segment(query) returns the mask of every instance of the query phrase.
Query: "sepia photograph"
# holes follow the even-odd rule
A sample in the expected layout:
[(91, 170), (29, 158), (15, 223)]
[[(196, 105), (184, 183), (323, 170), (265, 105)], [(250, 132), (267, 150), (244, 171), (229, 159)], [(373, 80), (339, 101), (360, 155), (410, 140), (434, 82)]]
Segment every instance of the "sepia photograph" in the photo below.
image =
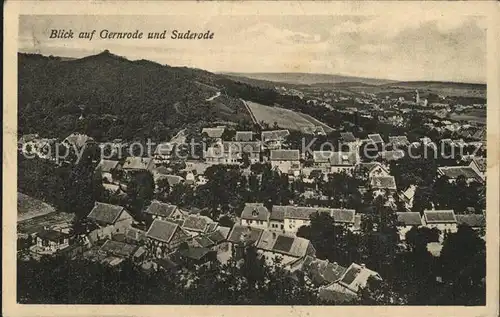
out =
[(487, 242), (499, 235), (487, 236), (487, 213), (498, 213), (497, 204), (487, 204), (488, 154), (498, 159), (498, 148), (488, 148), (487, 114), (491, 106), (487, 99), (488, 65), (488, 17), (483, 15), (403, 14), (287, 14), (270, 12), (257, 14), (158, 15), (126, 14), (20, 14), (17, 19), (17, 82), (17, 104), (15, 134), (18, 149), (8, 168), (17, 174), (16, 189), (17, 200), (15, 276), (17, 304), (168, 305), (333, 306), (487, 306), (487, 285), (498, 281), (487, 279)]

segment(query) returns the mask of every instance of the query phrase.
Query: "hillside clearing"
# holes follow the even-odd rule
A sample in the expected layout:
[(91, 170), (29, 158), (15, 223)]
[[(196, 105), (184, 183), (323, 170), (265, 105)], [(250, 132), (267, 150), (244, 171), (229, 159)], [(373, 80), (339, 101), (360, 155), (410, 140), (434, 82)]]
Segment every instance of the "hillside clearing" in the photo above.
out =
[(275, 123), (281, 128), (293, 130), (304, 131), (304, 128), (313, 128), (319, 126), (323, 127), (326, 133), (331, 132), (333, 129), (320, 121), (308, 115), (282, 108), (267, 106), (253, 102), (245, 101), (253, 116), (258, 123), (263, 122), (272, 127), (273, 127)]

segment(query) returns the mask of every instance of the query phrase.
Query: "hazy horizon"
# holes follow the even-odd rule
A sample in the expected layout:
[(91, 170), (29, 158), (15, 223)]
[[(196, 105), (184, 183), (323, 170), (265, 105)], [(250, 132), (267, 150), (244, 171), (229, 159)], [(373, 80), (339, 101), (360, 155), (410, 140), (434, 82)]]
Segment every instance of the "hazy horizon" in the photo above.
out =
[[(296, 73), (319, 74), (403, 81), (432, 81), (486, 84), (486, 30), (483, 18), (470, 16), (442, 17), (430, 17), (419, 15), (410, 17), (392, 16), (231, 16), (201, 17), (197, 21), (179, 16), (159, 17), (155, 19), (142, 16), (31, 16), (20, 16), (18, 51), (73, 58), (79, 58), (97, 54), (107, 49), (114, 54), (133, 60), (144, 59), (172, 66), (197, 68), (216, 73), (275, 73)], [(76, 32), (107, 29), (111, 31), (156, 31), (167, 30), (167, 38), (172, 30), (199, 32), (212, 31), (215, 35), (213, 40), (123, 40), (49, 39), (50, 29), (71, 29)]]

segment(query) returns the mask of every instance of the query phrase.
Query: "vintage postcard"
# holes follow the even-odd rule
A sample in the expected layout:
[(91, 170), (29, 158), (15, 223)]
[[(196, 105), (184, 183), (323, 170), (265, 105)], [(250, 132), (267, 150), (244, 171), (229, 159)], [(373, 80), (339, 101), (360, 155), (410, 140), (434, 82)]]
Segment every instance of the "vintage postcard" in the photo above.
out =
[(4, 316), (52, 316), (277, 315), (382, 314), (432, 316), (498, 316), (499, 131), (499, 6), (493, 2), (456, 3), (390, 2), (129, 2), (11, 1), (6, 4), (4, 60), (3, 296)]

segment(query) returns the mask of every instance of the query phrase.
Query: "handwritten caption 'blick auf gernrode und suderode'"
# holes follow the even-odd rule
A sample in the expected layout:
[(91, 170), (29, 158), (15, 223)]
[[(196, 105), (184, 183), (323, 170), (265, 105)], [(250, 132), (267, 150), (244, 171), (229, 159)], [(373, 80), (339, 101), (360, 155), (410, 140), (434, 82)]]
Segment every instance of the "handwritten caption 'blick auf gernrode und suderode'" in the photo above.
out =
[(214, 32), (209, 30), (202, 32), (193, 32), (189, 30), (183, 32), (176, 30), (169, 31), (165, 30), (158, 32), (143, 32), (139, 30), (128, 32), (116, 32), (105, 29), (98, 31), (96, 30), (75, 32), (71, 29), (50, 29), (49, 39), (86, 39), (90, 41), (94, 39), (110, 40), (111, 39), (134, 39), (138, 40), (143, 39), (174, 39), (205, 40), (214, 38)]

